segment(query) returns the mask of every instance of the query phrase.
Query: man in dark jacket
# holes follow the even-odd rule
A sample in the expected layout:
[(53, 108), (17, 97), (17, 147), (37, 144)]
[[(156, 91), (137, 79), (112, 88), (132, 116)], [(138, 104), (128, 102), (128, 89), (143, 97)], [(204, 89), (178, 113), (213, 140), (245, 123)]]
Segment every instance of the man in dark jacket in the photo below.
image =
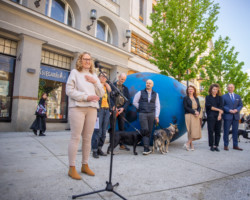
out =
[(240, 112), (243, 106), (242, 101), (240, 96), (234, 93), (234, 90), (235, 88), (233, 84), (228, 84), (227, 88), (228, 92), (228, 93), (222, 96), (223, 100), (224, 116), (223, 114), (224, 124), (224, 137), (223, 135), (224, 143), (224, 150), (228, 151), (230, 149), (228, 148), (229, 142), (228, 138), (230, 127), (232, 126), (233, 147), (233, 149), (242, 151), (242, 149), (238, 147), (238, 129), (240, 117)]
[[(128, 88), (123, 84), (126, 80), (127, 76), (125, 73), (121, 73), (118, 77), (118, 81), (114, 83), (114, 84), (128, 100), (129, 101), (125, 101), (123, 97), (120, 95), (119, 95), (116, 97), (113, 96), (111, 97), (112, 103), (116, 103), (117, 109), (117, 115), (118, 127), (119, 131), (124, 131), (124, 128), (125, 122), (123, 118), (125, 118), (125, 112), (129, 105), (130, 96), (129, 93)], [(120, 144), (120, 149), (129, 151), (130, 149), (123, 144)], [(110, 127), (112, 127), (113, 122), (112, 120), (113, 116), (111, 114), (110, 121)], [(113, 89), (112, 87), (112, 91), (116, 91)], [(112, 106), (114, 110), (114, 105), (112, 105)]]
[(146, 83), (146, 89), (140, 91), (136, 93), (135, 98), (134, 96), (133, 104), (139, 111), (139, 120), (143, 137), (144, 148), (143, 155), (147, 155), (151, 153), (151, 151), (149, 147), (150, 136), (153, 128), (154, 120), (158, 123), (159, 123), (160, 105), (159, 96), (152, 88), (154, 84), (152, 80), (148, 79)]

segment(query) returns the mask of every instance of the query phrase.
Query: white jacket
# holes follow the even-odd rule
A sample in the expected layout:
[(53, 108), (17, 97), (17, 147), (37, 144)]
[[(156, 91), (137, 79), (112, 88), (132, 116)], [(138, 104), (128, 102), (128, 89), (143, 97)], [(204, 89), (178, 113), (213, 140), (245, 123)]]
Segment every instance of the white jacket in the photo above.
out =
[[(99, 104), (98, 101), (94, 102), (89, 102), (87, 101), (87, 97), (91, 95), (96, 95), (100, 97), (102, 97), (103, 96), (105, 92), (102, 84), (101, 84), (99, 79), (96, 74), (92, 74), (84, 69), (80, 72), (78, 70), (74, 69), (73, 69), (70, 74), (66, 85), (66, 93), (69, 98), (69, 102), (68, 106), (71, 107), (92, 107), (99, 108)], [(86, 81), (85, 76), (86, 75), (88, 75), (93, 77), (98, 81), (94, 84), (90, 83), (91, 82)]]

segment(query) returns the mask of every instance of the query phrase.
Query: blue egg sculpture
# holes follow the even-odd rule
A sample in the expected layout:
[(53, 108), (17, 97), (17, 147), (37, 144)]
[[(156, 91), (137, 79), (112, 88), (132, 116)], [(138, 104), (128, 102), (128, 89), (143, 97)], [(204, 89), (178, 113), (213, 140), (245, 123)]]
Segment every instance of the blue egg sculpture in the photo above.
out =
[[(128, 87), (130, 95), (130, 105), (126, 112), (126, 119), (132, 124), (125, 123), (125, 131), (134, 131), (134, 128), (132, 126), (140, 130), (139, 115), (136, 109), (132, 104), (135, 94), (139, 91), (145, 89), (147, 80), (150, 79), (154, 82), (153, 90), (159, 94), (160, 103), (161, 107), (159, 119), (159, 123), (162, 128), (169, 127), (170, 123), (178, 125), (179, 133), (175, 134), (172, 140), (173, 141), (182, 136), (186, 131), (184, 112), (183, 103), (183, 99), (186, 94), (186, 87), (182, 84), (174, 79), (164, 75), (153, 73), (144, 72), (142, 73), (137, 73), (128, 75), (126, 81), (124, 85)], [(152, 146), (153, 140), (153, 132), (152, 130), (150, 143)], [(157, 129), (160, 128), (158, 125)]]

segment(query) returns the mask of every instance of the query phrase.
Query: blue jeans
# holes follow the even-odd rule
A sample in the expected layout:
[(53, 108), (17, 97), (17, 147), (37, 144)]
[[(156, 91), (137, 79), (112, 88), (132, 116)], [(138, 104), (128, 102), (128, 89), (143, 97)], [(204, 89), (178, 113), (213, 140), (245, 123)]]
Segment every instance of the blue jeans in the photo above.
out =
[(233, 145), (234, 147), (238, 147), (238, 130), (239, 120), (235, 120), (234, 119), (230, 120), (224, 120), (224, 137), (223, 135), (224, 142), (224, 146), (228, 146), (229, 142), (229, 131), (232, 124), (232, 131)]
[(109, 109), (104, 109), (100, 108), (98, 112), (99, 122), (99, 129), (95, 129), (92, 138), (92, 149), (93, 151), (97, 151), (98, 148), (102, 148), (102, 147), (104, 144), (106, 137), (106, 133), (108, 126), (110, 116), (110, 112)]

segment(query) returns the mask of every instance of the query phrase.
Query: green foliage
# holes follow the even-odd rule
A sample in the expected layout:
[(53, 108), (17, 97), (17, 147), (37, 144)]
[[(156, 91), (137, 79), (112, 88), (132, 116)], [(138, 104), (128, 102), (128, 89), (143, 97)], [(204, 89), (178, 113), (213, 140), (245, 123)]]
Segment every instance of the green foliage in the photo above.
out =
[(222, 94), (225, 94), (227, 91), (226, 87), (228, 83), (233, 83), (235, 86), (235, 93), (239, 94), (242, 98), (244, 105), (250, 105), (250, 79), (248, 75), (242, 71), (243, 62), (238, 62), (237, 57), (239, 52), (235, 52), (235, 47), (229, 47), (229, 41), (230, 41), (229, 37), (225, 37), (224, 39), (220, 36), (218, 40), (214, 42), (214, 47), (207, 57), (203, 57), (199, 64), (200, 68), (204, 66), (201, 72), (201, 77), (205, 80), (201, 84), (204, 88), (204, 92), (202, 92), (202, 95), (207, 95), (208, 93), (209, 86), (214, 83), (218, 83), (220, 85)]
[[(155, 12), (151, 14), (152, 25), (147, 27), (152, 35), (154, 41), (152, 45), (149, 46), (149, 50), (154, 58), (149, 61), (160, 68), (162, 74), (169, 75), (180, 81), (195, 78), (199, 70), (199, 66), (196, 66), (195, 64), (199, 55), (207, 49), (207, 44), (212, 38), (218, 27), (214, 25), (217, 18), (219, 8), (218, 4), (214, 4), (211, 0), (159, 0), (154, 8)], [(187, 69), (190, 72), (187, 74)]]

